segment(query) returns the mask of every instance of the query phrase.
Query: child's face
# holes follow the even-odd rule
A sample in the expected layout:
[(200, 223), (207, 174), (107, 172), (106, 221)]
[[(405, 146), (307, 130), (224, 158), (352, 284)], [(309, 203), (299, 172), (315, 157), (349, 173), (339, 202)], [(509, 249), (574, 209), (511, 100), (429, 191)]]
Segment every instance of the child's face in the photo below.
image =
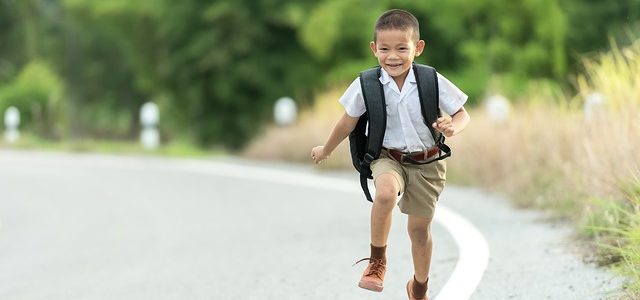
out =
[(392, 29), (388, 30), (378, 30), (376, 36), (377, 41), (372, 41), (370, 45), (372, 51), (377, 58), (380, 65), (391, 77), (402, 77), (406, 75), (411, 68), (415, 57), (420, 55), (424, 49), (425, 44), (423, 40), (416, 41), (413, 39), (411, 30), (403, 30)]

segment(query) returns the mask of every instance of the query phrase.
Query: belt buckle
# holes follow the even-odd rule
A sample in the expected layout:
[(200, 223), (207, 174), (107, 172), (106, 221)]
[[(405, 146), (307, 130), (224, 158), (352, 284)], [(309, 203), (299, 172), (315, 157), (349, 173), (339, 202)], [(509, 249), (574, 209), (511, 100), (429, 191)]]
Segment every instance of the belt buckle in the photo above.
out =
[[(409, 152), (407, 153), (401, 153), (401, 163), (405, 163), (405, 158), (408, 156), (412, 158), (412, 160), (416, 160), (416, 158), (414, 158), (414, 156), (420, 154), (416, 152), (416, 153)], [(424, 156), (424, 152), (421, 153), (423, 154), (421, 158), (417, 159), (419, 161), (423, 160), (425, 155)], [(408, 163), (410, 163), (409, 161)]]
[(401, 163), (405, 163), (405, 156), (410, 154), (406, 153), (400, 152), (400, 158), (399, 162)]

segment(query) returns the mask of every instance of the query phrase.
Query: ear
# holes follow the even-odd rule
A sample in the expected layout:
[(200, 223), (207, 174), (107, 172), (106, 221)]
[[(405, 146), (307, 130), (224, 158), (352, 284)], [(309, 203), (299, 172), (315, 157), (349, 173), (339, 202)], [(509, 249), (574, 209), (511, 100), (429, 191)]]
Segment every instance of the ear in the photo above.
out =
[(424, 40), (419, 40), (416, 45), (416, 57), (420, 55), (424, 50), (426, 45)]
[(374, 41), (371, 41), (370, 44), (370, 48), (374, 55), (376, 54), (376, 49), (377, 51), (376, 45)]

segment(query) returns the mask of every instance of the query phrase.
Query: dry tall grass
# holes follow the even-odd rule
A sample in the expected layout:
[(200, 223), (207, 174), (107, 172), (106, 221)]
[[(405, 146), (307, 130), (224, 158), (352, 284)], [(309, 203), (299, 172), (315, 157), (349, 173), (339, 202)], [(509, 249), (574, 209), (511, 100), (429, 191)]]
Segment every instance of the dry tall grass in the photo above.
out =
[[(630, 178), (640, 171), (640, 122), (640, 41), (631, 48), (600, 56), (597, 60), (584, 61), (587, 73), (578, 78), (580, 95), (572, 98), (537, 87), (528, 92), (524, 101), (512, 107), (509, 120), (504, 123), (492, 122), (482, 109), (471, 111), (473, 121), (461, 137), (451, 141), (456, 156), (449, 162), (450, 170), (456, 174), (464, 174), (463, 181), (476, 183), (515, 195), (523, 195), (517, 198), (525, 205), (538, 204), (556, 206), (567, 199), (582, 201), (582, 196), (610, 196), (614, 193), (619, 193), (618, 183), (625, 178)], [(584, 117), (581, 101), (595, 91), (606, 97), (606, 104), (589, 120)], [(523, 192), (532, 188), (542, 194), (535, 197)], [(546, 187), (539, 192), (538, 187)]]

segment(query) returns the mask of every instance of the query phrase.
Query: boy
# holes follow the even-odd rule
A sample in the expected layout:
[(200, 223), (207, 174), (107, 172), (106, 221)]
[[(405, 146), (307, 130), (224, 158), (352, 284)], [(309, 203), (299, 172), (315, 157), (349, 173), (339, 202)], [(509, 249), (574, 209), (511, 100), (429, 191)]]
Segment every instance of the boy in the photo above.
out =
[[(401, 155), (410, 153), (413, 158), (417, 152), (427, 160), (435, 143), (422, 115), (415, 76), (412, 69), (413, 59), (424, 51), (425, 43), (419, 36), (418, 20), (408, 11), (393, 9), (382, 14), (376, 22), (373, 40), (370, 47), (381, 68), (380, 82), (382, 83), (387, 106), (387, 122), (382, 153), (371, 165), (375, 188), (375, 194), (371, 212), (371, 250), (368, 264), (359, 283), (360, 288), (381, 292), (383, 288), (383, 282), (386, 269), (386, 246), (391, 224), (392, 212), (398, 197), (403, 194), (398, 204), (402, 213), (408, 214), (408, 233), (410, 237), (414, 269), (414, 274), (407, 284), (408, 299), (427, 299), (427, 286), (432, 250), (431, 225), (437, 199), (444, 186), (446, 167), (444, 160), (422, 165), (408, 163), (403, 160)], [(339, 100), (346, 112), (337, 123), (324, 146), (313, 147), (311, 157), (315, 163), (319, 163), (330, 156), (332, 152), (354, 129), (359, 118), (366, 110), (359, 79), (355, 79)], [(448, 137), (458, 134), (466, 127), (470, 118), (463, 106), (467, 99), (466, 95), (444, 77), (438, 74), (440, 108), (452, 118), (439, 117), (431, 126)]]

